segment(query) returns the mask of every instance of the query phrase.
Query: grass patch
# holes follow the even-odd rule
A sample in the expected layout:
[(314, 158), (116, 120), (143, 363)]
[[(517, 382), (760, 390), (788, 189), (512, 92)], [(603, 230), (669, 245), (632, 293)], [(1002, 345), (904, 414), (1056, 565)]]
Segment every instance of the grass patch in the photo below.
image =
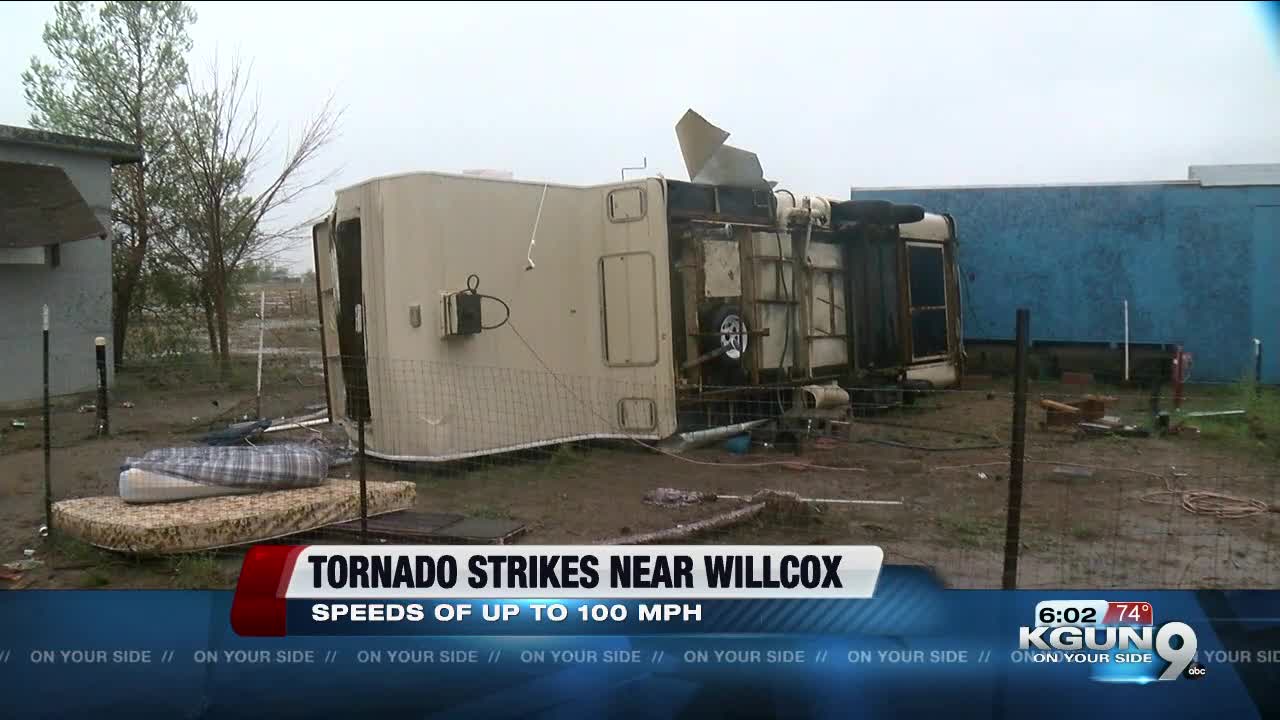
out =
[(45, 541), (44, 551), (48, 556), (48, 563), (54, 570), (66, 566), (106, 566), (124, 563), (120, 557), (65, 534), (54, 531)]
[(97, 569), (91, 569), (85, 573), (80, 582), (80, 587), (87, 589), (101, 588), (111, 585), (111, 578), (105, 573)]
[(1198, 403), (1196, 409), (1211, 410), (1232, 410), (1243, 409), (1246, 413), (1244, 417), (1202, 418), (1186, 418), (1185, 423), (1200, 428), (1202, 438), (1236, 448), (1262, 452), (1273, 457), (1280, 457), (1280, 391), (1274, 388), (1256, 386), (1251, 380), (1233, 385), (1212, 403)]
[(230, 584), (230, 576), (219, 563), (217, 556), (212, 553), (193, 553), (180, 556), (169, 561), (175, 587), (186, 589), (212, 589), (225, 587)]
[(980, 518), (969, 515), (952, 515), (940, 516), (938, 520), (946, 540), (954, 542), (961, 546), (973, 548), (994, 546), (1002, 542), (1004, 529), (1002, 524), (989, 519)]
[[(242, 390), (255, 388), (257, 379), (257, 360), (255, 356), (234, 354), (226, 371), (219, 367), (218, 359), (207, 353), (189, 353), (165, 358), (133, 360), (117, 370), (115, 392), (128, 394), (159, 388), (186, 388), (194, 386), (224, 387), (231, 390)], [(268, 386), (289, 380), (298, 369), (295, 365), (273, 358), (271, 362), (263, 363), (263, 385)]]

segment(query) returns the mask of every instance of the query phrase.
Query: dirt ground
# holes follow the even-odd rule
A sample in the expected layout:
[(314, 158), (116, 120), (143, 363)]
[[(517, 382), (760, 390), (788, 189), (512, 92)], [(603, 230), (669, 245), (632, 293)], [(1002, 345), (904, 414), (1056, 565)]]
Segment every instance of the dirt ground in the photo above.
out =
[[(803, 451), (756, 448), (740, 457), (714, 446), (679, 458), (627, 443), (564, 446), (430, 469), (369, 462), (369, 480), (412, 479), (418, 486), (417, 509), (523, 521), (529, 526), (522, 543), (582, 543), (677, 526), (737, 507), (736, 500), (673, 508), (644, 503), (644, 494), (658, 486), (744, 496), (764, 488), (797, 492), (804, 497), (901, 501), (901, 505), (847, 505), (816, 503), (803, 515), (766, 513), (753, 521), (687, 542), (767, 544), (875, 544), (885, 548), (887, 562), (929, 565), (954, 587), (999, 587), (1007, 512), (1011, 403), (1006, 384), (969, 385), (963, 391), (932, 394), (910, 407), (861, 419), (833, 438)], [(1168, 497), (1148, 497), (1166, 488), (1209, 490), (1278, 504), (1274, 450), (1248, 433), (1202, 433), (1143, 438), (1089, 437), (1040, 427), (1039, 397), (1069, 398), (1081, 389), (1032, 382), (1023, 503), (1019, 587), (1101, 587), (1280, 587), (1275, 551), (1277, 516), (1270, 512), (1235, 520), (1190, 513)], [(24, 574), (18, 587), (230, 587), (243, 553), (228, 552), (146, 560), (108, 553), (66, 538), (41, 539), (43, 463), (38, 414), (21, 431), (10, 428), (10, 413), (0, 447), (0, 561), (10, 562), (32, 548), (45, 564)], [(147, 380), (130, 386), (133, 409), (113, 409), (111, 439), (93, 438), (94, 415), (63, 406), (53, 415), (53, 483), (55, 499), (114, 493), (119, 464), (129, 455), (190, 440), (213, 421), (229, 422), (252, 410), (252, 391), (230, 386)], [(296, 414), (324, 399), (315, 372), (277, 373), (263, 404), (266, 417)], [(1135, 423), (1148, 423), (1149, 398), (1139, 390), (1125, 390), (1108, 412)], [(1221, 393), (1206, 392), (1187, 401), (1187, 409), (1224, 407)]]

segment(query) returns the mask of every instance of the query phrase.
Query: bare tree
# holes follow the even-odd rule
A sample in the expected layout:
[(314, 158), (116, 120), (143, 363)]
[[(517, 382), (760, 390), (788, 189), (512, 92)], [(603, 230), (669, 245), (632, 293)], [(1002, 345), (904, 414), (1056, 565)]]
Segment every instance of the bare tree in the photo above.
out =
[(178, 187), (171, 232), (164, 241), (168, 257), (199, 280), (201, 300), (211, 329), (210, 347), (216, 351), (223, 374), (230, 370), (229, 326), (228, 315), (236, 272), (248, 263), (265, 261), (288, 247), (308, 224), (277, 227), (280, 211), (294, 204), (304, 193), (331, 180), (333, 173), (316, 176), (308, 172), (335, 136), (341, 114), (328, 98), (274, 163), (270, 157), (275, 133), (262, 130), (259, 98), (249, 95), (251, 72), (234, 60), (224, 72), (215, 63), (203, 85), (188, 78), (185, 93), (178, 101), (170, 122)]

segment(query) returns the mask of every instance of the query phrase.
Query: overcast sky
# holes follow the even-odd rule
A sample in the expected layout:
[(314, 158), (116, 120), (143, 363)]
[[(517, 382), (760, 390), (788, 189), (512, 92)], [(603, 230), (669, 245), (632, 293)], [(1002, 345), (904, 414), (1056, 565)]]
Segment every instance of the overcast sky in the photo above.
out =
[[(215, 52), (252, 59), (265, 115), (285, 131), (300, 124), (331, 92), (346, 109), (340, 135), (324, 162), (340, 171), (333, 188), (383, 174), (420, 170), (507, 169), (520, 178), (579, 183), (609, 181), (647, 156), (649, 173), (687, 178), (672, 126), (689, 107), (732, 134), (728, 142), (759, 153), (767, 177), (793, 190), (847, 198), (849, 186), (1120, 181), (1185, 178), (1188, 164), (1280, 162), (1280, 44), (1259, 3), (1018, 5), (962, 4), (845, 5), (761, 3), (616, 5), (558, 4), (483, 5), (348, 3), (196, 3), (194, 67), (204, 67)], [(29, 119), (19, 75), (42, 49), (40, 36), (53, 4), (33, 2), (0, 5), (0, 123), (26, 125)], [(296, 220), (321, 212), (333, 201), (328, 187), (294, 210)], [(310, 248), (300, 248), (289, 257), (297, 269), (310, 267)]]

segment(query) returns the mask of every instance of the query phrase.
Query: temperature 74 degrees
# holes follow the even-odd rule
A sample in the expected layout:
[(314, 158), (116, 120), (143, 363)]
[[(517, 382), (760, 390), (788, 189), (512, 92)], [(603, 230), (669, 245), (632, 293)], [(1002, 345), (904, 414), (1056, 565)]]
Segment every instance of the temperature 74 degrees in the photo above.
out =
[(1146, 602), (1108, 602), (1103, 624), (1108, 625), (1153, 625), (1153, 612), (1151, 604)]

